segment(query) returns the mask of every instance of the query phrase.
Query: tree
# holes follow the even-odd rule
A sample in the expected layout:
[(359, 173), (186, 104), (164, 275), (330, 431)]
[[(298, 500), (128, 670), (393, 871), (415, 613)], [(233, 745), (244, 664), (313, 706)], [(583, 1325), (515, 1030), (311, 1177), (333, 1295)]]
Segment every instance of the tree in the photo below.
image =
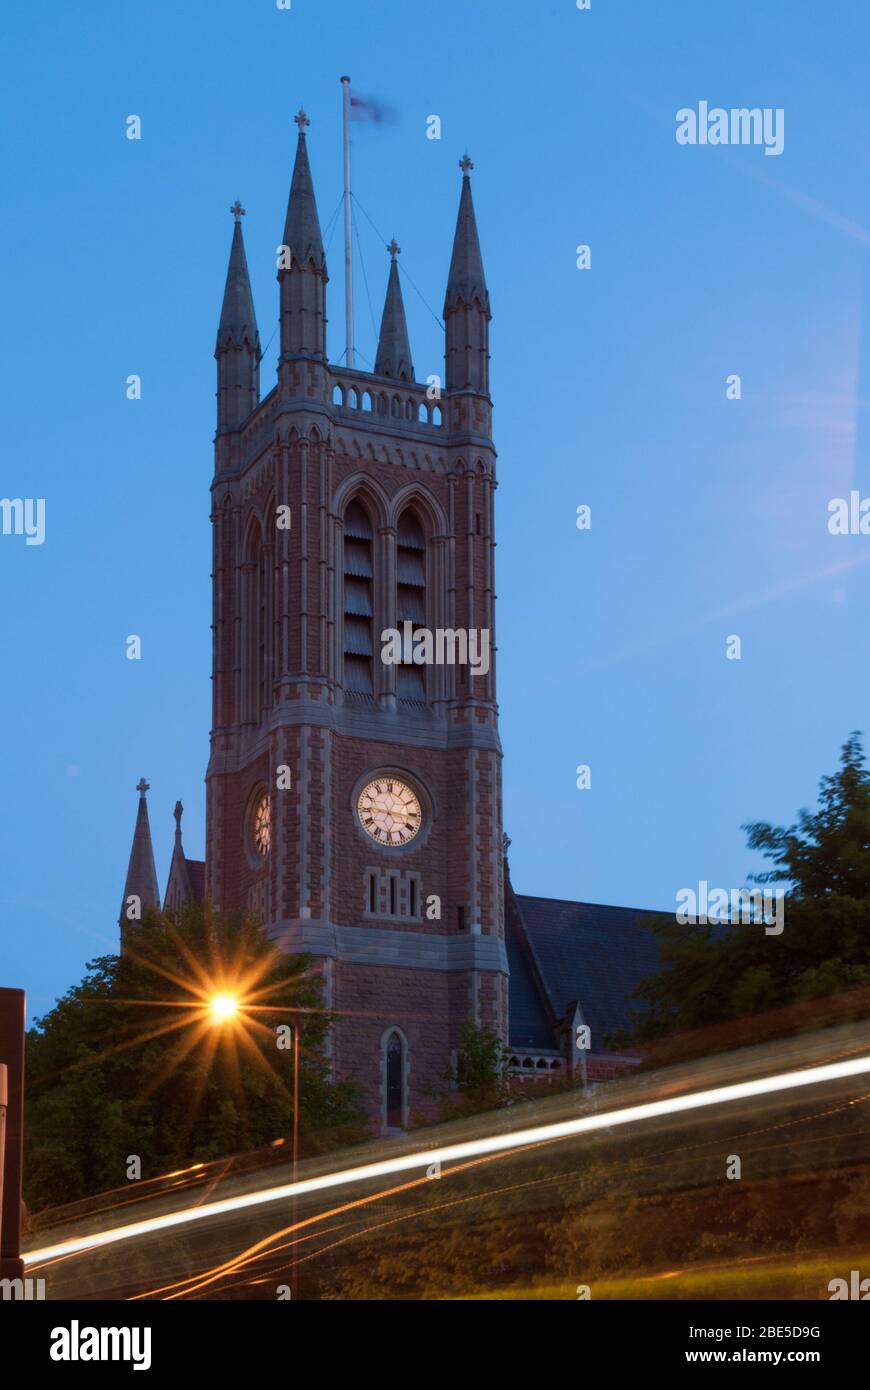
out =
[(479, 1026), (468, 1020), (463, 1027), (457, 1059), (455, 1078), (456, 1089), (464, 1093), (477, 1096), (499, 1092), (503, 1085), (506, 1071), (507, 1055), (499, 1035), (491, 1028), (485, 1025)]
[(821, 779), (818, 810), (800, 810), (795, 824), (785, 828), (758, 821), (745, 825), (749, 848), (761, 852), (774, 867), (749, 877), (753, 884), (786, 886), (783, 934), (769, 936), (759, 924), (683, 926), (663, 916), (646, 923), (657, 937), (663, 967), (635, 991), (644, 1007), (637, 1017), (637, 1038), (644, 1040), (870, 984), (870, 780), (859, 732), (852, 733), (842, 748), (839, 771)]
[[(31, 1208), (68, 1202), (124, 1183), (130, 1156), (138, 1156), (144, 1178), (273, 1142), (289, 1133), (292, 1098), (292, 1053), (279, 1047), (279, 1025), (301, 1020), (300, 1133), (322, 1148), (324, 1130), (339, 1130), (341, 1140), (363, 1137), (363, 1115), (354, 1085), (331, 1080), (322, 1050), (331, 1015), (321, 1007), (321, 983), (310, 957), (283, 955), (252, 917), (225, 917), (203, 904), (189, 904), (176, 918), (152, 911), (130, 932), (124, 954), (91, 960), (84, 981), (73, 987), (27, 1035), (26, 1196)], [(238, 993), (242, 1006), (237, 1018), (220, 1024), (210, 1013), (211, 996)]]

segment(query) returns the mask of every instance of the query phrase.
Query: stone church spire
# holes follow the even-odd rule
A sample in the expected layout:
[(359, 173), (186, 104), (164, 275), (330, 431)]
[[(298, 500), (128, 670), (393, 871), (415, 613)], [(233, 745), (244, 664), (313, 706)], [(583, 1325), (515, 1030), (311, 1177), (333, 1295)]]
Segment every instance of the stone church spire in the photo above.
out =
[(484, 395), (488, 394), (490, 304), (485, 279), (470, 185), (470, 172), (474, 166), (467, 153), (460, 162), (463, 175), (459, 209), (444, 307), (446, 338), (446, 384), (448, 389), (473, 391)]
[(381, 376), (405, 382), (414, 382), (414, 375), (401, 287), (396, 259), (401, 250), (394, 238), (387, 248), (391, 257), (388, 285), (382, 319), (375, 365), (375, 374)]
[(187, 901), (202, 901), (204, 889), (204, 862), (188, 859), (183, 848), (181, 825), (183, 807), (180, 799), (175, 805), (173, 814), (176, 824), (174, 846), (163, 906), (164, 912), (178, 913)]
[(310, 123), (303, 110), (294, 118), (299, 128), (296, 154), (279, 263), (281, 362), (289, 358), (304, 357), (326, 360), (326, 316), (325, 289), (328, 277), (307, 149), (306, 128)]
[(235, 224), (215, 352), (218, 368), (218, 433), (237, 429), (259, 403), (259, 373), (260, 345), (241, 226), (244, 210), (237, 200), (230, 210), (235, 219)]
[[(137, 816), (119, 920), (122, 931), (122, 945), (124, 931), (140, 920), (147, 907), (161, 907), (150, 828), (146, 795), (150, 785), (141, 777), (136, 789), (139, 793)], [(138, 903), (130, 903), (131, 898), (138, 899)]]

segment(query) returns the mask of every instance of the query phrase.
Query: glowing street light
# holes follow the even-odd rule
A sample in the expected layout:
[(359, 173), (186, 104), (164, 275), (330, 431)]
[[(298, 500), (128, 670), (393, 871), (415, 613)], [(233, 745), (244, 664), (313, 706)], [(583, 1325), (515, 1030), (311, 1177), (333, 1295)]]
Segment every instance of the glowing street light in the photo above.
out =
[(227, 1021), (236, 1016), (239, 1010), (239, 1001), (236, 995), (228, 993), (220, 993), (210, 997), (209, 1006), (213, 1020), (218, 1023)]

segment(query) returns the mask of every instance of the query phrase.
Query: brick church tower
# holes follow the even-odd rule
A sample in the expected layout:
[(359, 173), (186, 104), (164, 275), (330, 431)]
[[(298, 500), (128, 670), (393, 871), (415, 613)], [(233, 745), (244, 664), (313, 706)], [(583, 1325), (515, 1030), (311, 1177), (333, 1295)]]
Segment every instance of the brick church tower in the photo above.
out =
[(494, 452), (489, 391), (489, 306), (471, 194), (469, 159), (463, 159), (459, 210), (445, 299), (445, 380), (438, 393), (415, 382), (394, 244), (374, 373), (327, 360), (327, 271), (307, 150), (306, 119), (302, 112), (279, 265), (280, 355), (276, 386), (259, 399), (259, 341), (238, 207), (217, 342), (217, 428), (211, 517), (213, 525), (213, 724), (207, 782), (206, 894), (223, 910), (255, 909), (285, 951), (313, 953), (323, 968), (325, 1001), (340, 1017), (329, 1038), (333, 1074), (358, 1081), (378, 1131), (401, 1128), (427, 1085), (444, 1081), (467, 1020), (491, 1026), (507, 1041), (508, 1009), (504, 922), (501, 778), (493, 654), (485, 671), (449, 658), (416, 663), (407, 641), (396, 665), (383, 660), (382, 632), (452, 631), (436, 656), (463, 654), (451, 633), (476, 634), (494, 650)]

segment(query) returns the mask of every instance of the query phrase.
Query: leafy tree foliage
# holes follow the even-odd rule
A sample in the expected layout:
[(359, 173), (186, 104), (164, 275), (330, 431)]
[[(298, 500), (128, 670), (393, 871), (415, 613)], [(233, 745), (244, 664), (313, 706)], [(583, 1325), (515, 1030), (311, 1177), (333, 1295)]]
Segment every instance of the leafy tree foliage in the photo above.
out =
[(870, 783), (860, 733), (851, 734), (842, 749), (839, 770), (821, 780), (818, 810), (800, 810), (795, 824), (783, 829), (761, 821), (745, 825), (749, 848), (763, 853), (773, 867), (750, 878), (751, 883), (785, 886), (784, 929), (780, 935), (766, 934), (762, 925), (741, 924), (684, 926), (665, 916), (650, 921), (661, 951), (662, 970), (642, 983), (635, 995), (642, 1001), (636, 1037), (646, 1040), (870, 984)]
[[(69, 1202), (125, 1183), (129, 1156), (139, 1156), (143, 1179), (272, 1142), (290, 1132), (292, 1104), (292, 1051), (279, 1048), (280, 1025), (301, 1022), (300, 1134), (315, 1147), (323, 1147), (325, 1130), (344, 1143), (363, 1135), (362, 1111), (352, 1083), (331, 1081), (322, 1050), (330, 1016), (321, 1006), (320, 980), (309, 957), (282, 955), (255, 919), (224, 917), (206, 905), (190, 904), (176, 917), (151, 912), (130, 933), (124, 954), (93, 959), (82, 982), (71, 989), (28, 1034), (26, 1096), (26, 1196), (31, 1209)], [(241, 1014), (220, 1024), (212, 1015), (208, 1000), (219, 993), (239, 993)]]
[(507, 1055), (499, 1035), (490, 1027), (477, 1025), (470, 1021), (463, 1026), (456, 1068), (455, 1082), (457, 1089), (465, 1093), (478, 1095), (485, 1092), (497, 1092), (504, 1082), (507, 1060)]

